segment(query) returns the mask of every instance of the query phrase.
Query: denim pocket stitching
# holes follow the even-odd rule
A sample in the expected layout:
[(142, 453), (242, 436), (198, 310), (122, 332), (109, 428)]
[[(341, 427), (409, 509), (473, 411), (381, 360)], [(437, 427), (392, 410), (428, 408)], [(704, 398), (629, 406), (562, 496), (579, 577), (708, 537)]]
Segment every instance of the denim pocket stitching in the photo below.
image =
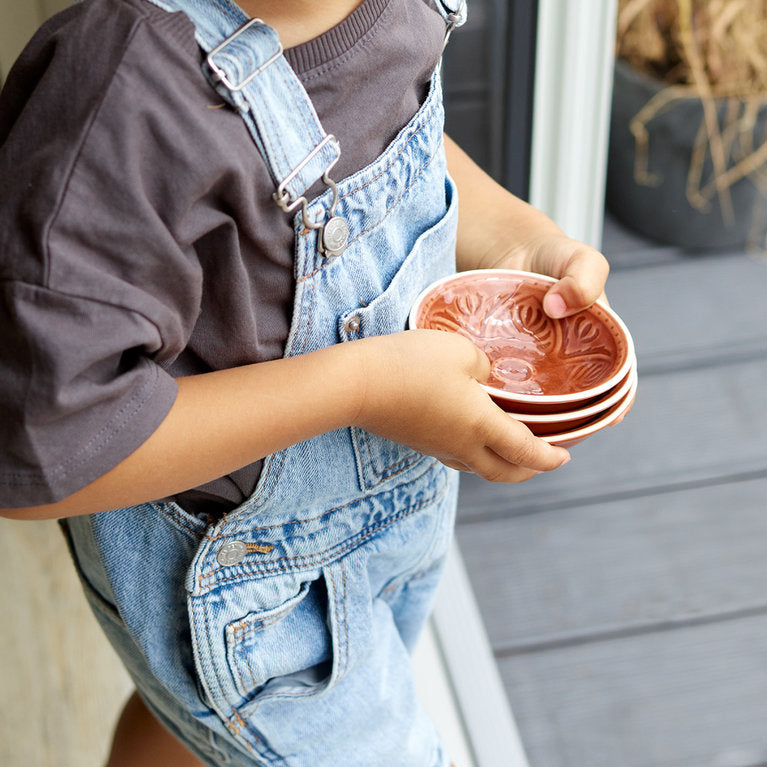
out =
[[(428, 506), (438, 502), (448, 488), (444, 486), (429, 498), (410, 507), (406, 510), (389, 518), (385, 521), (366, 529), (360, 533), (345, 541), (319, 553), (282, 558), (265, 564), (261, 564), (256, 571), (244, 575), (240, 574), (235, 575), (215, 581), (211, 588), (239, 580), (256, 579), (266, 576), (314, 567), (320, 567), (327, 564), (360, 546), (367, 540), (383, 530)], [(205, 589), (204, 581), (211, 579), (214, 574), (226, 569), (222, 567), (205, 574), (201, 574), (198, 579), (198, 588)]]
[[(352, 439), (367, 452), (367, 465), (378, 480), (371, 483), (364, 479), (364, 484), (367, 489), (373, 489), (387, 480), (398, 476), (412, 467), (427, 456), (404, 446), (399, 446), (408, 452), (402, 458), (384, 466), (380, 470), (374, 465), (373, 454), (368, 434), (365, 430), (352, 426)], [(364, 466), (361, 471), (365, 472)], [(399, 443), (391, 443), (396, 445)], [(396, 471), (391, 471), (396, 468)]]
[(200, 541), (205, 535), (205, 525), (202, 521), (188, 515), (181, 507), (174, 503), (164, 502), (157, 502), (148, 504), (152, 509), (160, 514), (166, 519), (183, 532), (191, 534), (195, 541)]
[[(227, 628), (227, 634), (231, 636), (233, 647), (233, 656), (241, 658), (250, 675), (253, 687), (258, 686), (258, 678), (244, 647), (245, 639), (278, 623), (296, 607), (308, 593), (311, 583), (303, 584), (297, 595), (286, 601), (282, 606), (275, 608), (277, 612), (270, 610), (264, 610), (261, 614), (267, 616), (261, 620), (257, 618), (258, 613), (251, 613), (252, 619), (246, 617), (235, 623), (231, 623)], [(233, 674), (237, 676), (239, 692), (246, 698), (246, 685), (238, 664), (230, 664)]]

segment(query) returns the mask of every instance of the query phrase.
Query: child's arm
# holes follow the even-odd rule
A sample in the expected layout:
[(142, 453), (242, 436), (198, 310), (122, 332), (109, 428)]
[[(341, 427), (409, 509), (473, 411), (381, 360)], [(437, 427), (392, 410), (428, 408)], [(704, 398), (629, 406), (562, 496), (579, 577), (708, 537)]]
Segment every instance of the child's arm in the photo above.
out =
[[(567, 460), (568, 451), (547, 445), (495, 406), (478, 383), (489, 376), (488, 359), (463, 337), (436, 331), (410, 331), (343, 344), (310, 354), (179, 379), (178, 396), (165, 419), (149, 439), (111, 471), (60, 502), (36, 507), (0, 510), (0, 515), (24, 520), (64, 517), (122, 507), (172, 495), (229, 473), (268, 454), (329, 430), (354, 424), (432, 455), (453, 467), (470, 470), (492, 481), (519, 482), (538, 472), (554, 469)], [(604, 258), (595, 251), (566, 237), (547, 217), (508, 193), (483, 172), (447, 138), (448, 163), (460, 192), (458, 255), (460, 268), (507, 266), (545, 272), (562, 279), (550, 294), (562, 296), (569, 312), (584, 308), (601, 295), (608, 268)], [(546, 307), (556, 315), (556, 302)]]
[(437, 331), (406, 331), (398, 334), (355, 341), (299, 356), (179, 379), (178, 395), (166, 418), (146, 442), (109, 472), (64, 500), (49, 505), (0, 511), (0, 515), (20, 519), (44, 519), (71, 516), (127, 506), (170, 495), (219, 477), (277, 450), (332, 429), (354, 424), (435, 456), (452, 467), (468, 469), (494, 481), (519, 482), (540, 471), (551, 470), (567, 460), (568, 452), (541, 441), (495, 406), (476, 381), (488, 378), (489, 360), (464, 337)]
[(545, 310), (551, 317), (562, 317), (586, 308), (599, 298), (604, 299), (604, 286), (609, 269), (606, 259), (596, 250), (567, 236), (543, 213), (511, 194), (486, 174), (446, 135), (445, 141), (449, 170), (459, 189), (459, 220), (457, 254), (459, 269), (488, 268), (515, 268), (547, 274), (561, 280), (549, 292), (544, 303)]

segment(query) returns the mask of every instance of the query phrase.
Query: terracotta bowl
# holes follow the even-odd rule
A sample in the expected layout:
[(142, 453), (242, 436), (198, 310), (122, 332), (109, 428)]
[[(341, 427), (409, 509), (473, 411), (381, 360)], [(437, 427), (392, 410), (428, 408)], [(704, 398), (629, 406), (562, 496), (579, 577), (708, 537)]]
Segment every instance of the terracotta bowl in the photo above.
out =
[(615, 312), (600, 303), (574, 316), (559, 320), (550, 319), (542, 309), (543, 296), (556, 280), (546, 276), (513, 270), (496, 269), (463, 272), (435, 282), (418, 297), (410, 313), (410, 327), (438, 329), (461, 333), (485, 351), (492, 363), (492, 378), (484, 387), (495, 401), (506, 410), (521, 413), (543, 414), (584, 407), (621, 382), (628, 374), (634, 359), (634, 345), (629, 331)]
[(578, 444), (599, 431), (620, 421), (627, 415), (634, 403), (637, 390), (638, 382), (635, 378), (633, 383), (625, 397), (605, 413), (585, 425), (578, 428), (553, 434), (540, 436), (541, 438), (551, 444), (568, 448)]
[(539, 436), (549, 435), (572, 431), (587, 425), (603, 415), (614, 406), (624, 401), (629, 392), (637, 386), (637, 365), (633, 365), (626, 377), (615, 387), (599, 398), (596, 402), (585, 407), (574, 410), (548, 414), (529, 414), (509, 412), (509, 415), (526, 424), (533, 433)]

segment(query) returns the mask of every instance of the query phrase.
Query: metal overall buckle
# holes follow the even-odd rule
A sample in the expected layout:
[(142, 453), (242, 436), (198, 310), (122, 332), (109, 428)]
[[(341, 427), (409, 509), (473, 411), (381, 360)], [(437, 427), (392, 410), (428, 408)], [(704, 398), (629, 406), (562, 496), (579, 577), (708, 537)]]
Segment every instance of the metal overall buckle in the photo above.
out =
[(207, 54), (206, 61), (211, 70), (216, 81), (221, 83), (229, 90), (236, 93), (243, 89), (256, 77), (280, 57), (284, 51), (281, 43), (277, 41), (276, 51), (263, 63), (252, 72), (240, 83), (234, 83), (229, 79), (225, 70), (216, 64), (214, 57), (252, 26), (256, 24), (265, 25), (260, 18), (252, 18)]
[(329, 173), (339, 158), (334, 159), (323, 173), (322, 180), (332, 191), (332, 201), (328, 211), (328, 217), (326, 221), (315, 221), (311, 219), (308, 210), (308, 202), (305, 196), (300, 196), (294, 200), (285, 188), (327, 144), (331, 142), (338, 146), (339, 142), (332, 134), (328, 134), (279, 185), (273, 197), (278, 206), (286, 213), (291, 213), (297, 209), (300, 204), (302, 208), (302, 220), (305, 227), (309, 229), (320, 230), (318, 241), (319, 252), (326, 257), (339, 256), (347, 247), (350, 234), (350, 230), (348, 224), (344, 218), (335, 215), (335, 211), (339, 198), (337, 186), (334, 181), (330, 178)]
[(466, 19), (466, 0), (461, 0), (460, 4), (456, 11), (448, 13), (447, 18), (447, 27), (443, 44), (443, 52), (446, 47), (452, 33), (456, 27), (464, 23)]

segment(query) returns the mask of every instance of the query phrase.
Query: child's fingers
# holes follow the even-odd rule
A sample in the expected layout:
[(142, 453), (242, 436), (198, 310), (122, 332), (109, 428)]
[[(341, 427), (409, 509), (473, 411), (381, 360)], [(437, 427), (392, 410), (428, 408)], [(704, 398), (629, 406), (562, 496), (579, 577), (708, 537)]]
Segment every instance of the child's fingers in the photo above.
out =
[(575, 250), (568, 260), (564, 272), (559, 280), (548, 292), (544, 299), (544, 309), (552, 318), (561, 318), (581, 311), (600, 299), (605, 300), (604, 287), (609, 271), (609, 264), (602, 254), (590, 247), (583, 245)]
[(469, 458), (462, 456), (462, 462), (468, 465), (473, 472), (490, 481), (497, 482), (519, 482), (527, 480), (538, 473), (555, 469), (570, 460), (569, 452), (559, 447), (552, 446), (533, 435), (525, 425), (513, 419), (496, 407), (492, 416), (484, 428), (485, 446)]

